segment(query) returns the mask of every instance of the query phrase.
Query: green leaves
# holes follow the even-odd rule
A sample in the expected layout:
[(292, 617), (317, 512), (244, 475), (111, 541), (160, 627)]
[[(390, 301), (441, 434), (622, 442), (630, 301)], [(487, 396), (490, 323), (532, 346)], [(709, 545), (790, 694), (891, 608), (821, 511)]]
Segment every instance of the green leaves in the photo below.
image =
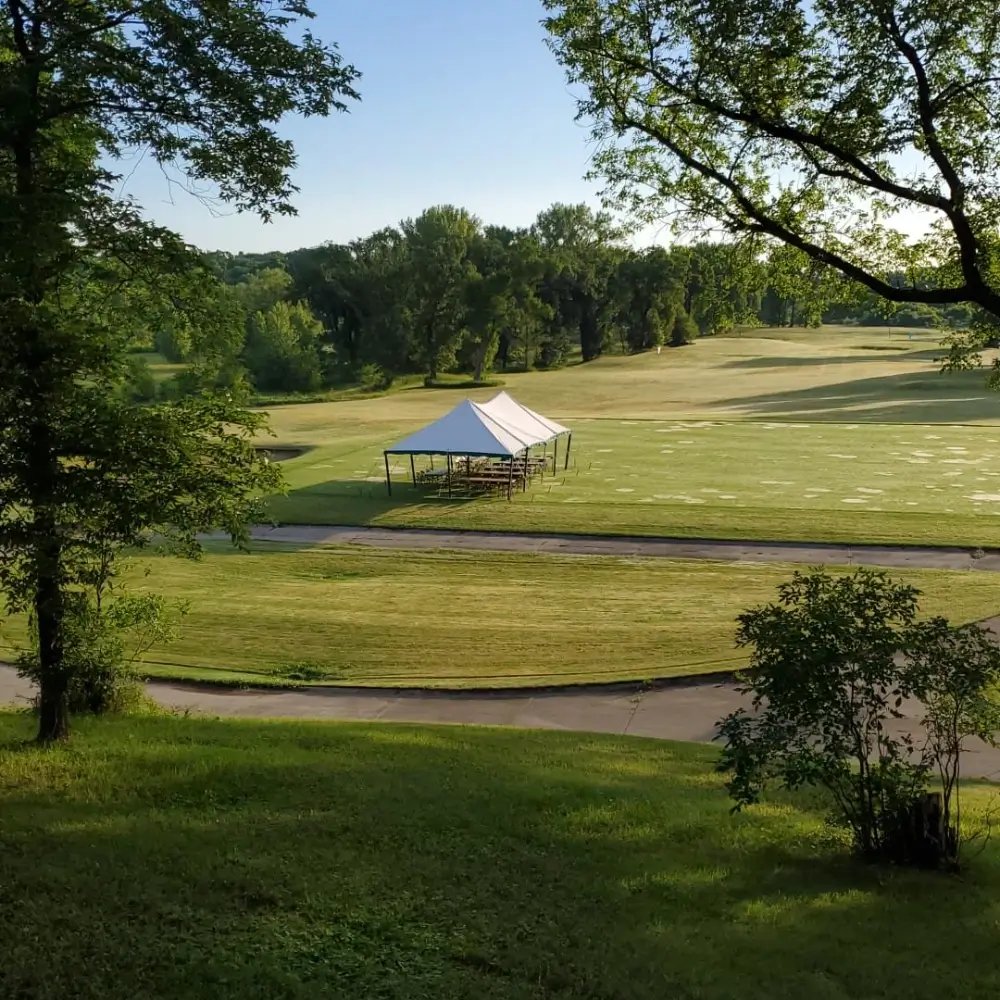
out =
[[(752, 696), (752, 710), (741, 709), (720, 721), (718, 738), (725, 743), (719, 767), (730, 774), (728, 787), (737, 809), (758, 802), (769, 780), (791, 790), (807, 785), (821, 787), (830, 794), (835, 821), (849, 827), (858, 853), (872, 860), (914, 861), (927, 845), (913, 844), (900, 824), (936, 773), (942, 782), (942, 840), (930, 852), (948, 863), (956, 861), (960, 838), (957, 785), (962, 757), (972, 736), (995, 744), (1000, 723), (1000, 648), (993, 637), (976, 625), (954, 628), (944, 619), (918, 620), (918, 592), (880, 572), (864, 570), (835, 578), (823, 572), (797, 573), (778, 589), (777, 602), (746, 611), (738, 619), (737, 645), (752, 648), (745, 691)], [(915, 733), (902, 723), (904, 703), (917, 712), (919, 725)]]
[[(747, 3), (713, 0), (694, 5), (676, 0), (545, 0), (550, 46), (572, 82), (584, 89), (578, 116), (589, 123), (598, 146), (594, 173), (607, 181), (606, 200), (648, 224), (670, 218), (679, 231), (714, 227), (784, 243), (893, 301), (943, 304), (970, 301), (1000, 316), (1000, 289), (989, 248), (996, 240), (1000, 200), (990, 179), (1000, 170), (1000, 46), (992, 1), (978, 0), (959, 6), (936, 0), (906, 0), (891, 5), (868, 0), (753, 0)], [(956, 261), (952, 280), (932, 287), (910, 274), (908, 241), (890, 228), (895, 216), (918, 212), (941, 223), (937, 262)], [(887, 280), (893, 270), (909, 275), (905, 284)]]

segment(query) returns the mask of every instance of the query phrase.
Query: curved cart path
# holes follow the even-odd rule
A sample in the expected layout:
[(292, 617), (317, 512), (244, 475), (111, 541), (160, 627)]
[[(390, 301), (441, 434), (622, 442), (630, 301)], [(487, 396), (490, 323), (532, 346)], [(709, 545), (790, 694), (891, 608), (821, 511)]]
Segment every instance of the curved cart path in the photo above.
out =
[(625, 537), (394, 528), (302, 525), (273, 526), (259, 525), (252, 530), (256, 541), (309, 545), (362, 545), (384, 548), (473, 550), (601, 556), (657, 557), (710, 560), (872, 566), (954, 570), (975, 569), (1000, 573), (1000, 551), (956, 547), (940, 548), (934, 547), (694, 540), (646, 537)]
[[(164, 707), (220, 717), (374, 721), (449, 724), (497, 725), (536, 729), (582, 731), (707, 743), (714, 735), (717, 720), (744, 702), (734, 685), (701, 680), (657, 689), (629, 690), (623, 688), (532, 692), (433, 692), (390, 689), (305, 688), (293, 690), (238, 690), (166, 683), (149, 683), (148, 692)], [(1000, 752), (978, 742), (971, 746), (963, 766), (964, 776), (1000, 780)], [(9, 668), (0, 666), (0, 704), (27, 702), (32, 688)], [(911, 714), (899, 722), (899, 728), (917, 734), (917, 725)]]

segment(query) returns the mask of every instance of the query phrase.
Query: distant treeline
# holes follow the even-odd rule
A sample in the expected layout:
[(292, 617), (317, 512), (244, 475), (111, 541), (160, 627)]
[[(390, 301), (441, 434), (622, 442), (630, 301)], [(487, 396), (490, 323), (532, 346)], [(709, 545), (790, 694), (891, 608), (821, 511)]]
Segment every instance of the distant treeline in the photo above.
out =
[[(555, 204), (524, 230), (485, 225), (461, 208), (442, 206), (348, 244), (330, 244), (283, 253), (250, 254), (208, 253), (205, 259), (225, 285), (230, 308), (242, 310), (242, 338), (229, 336), (221, 379), (247, 378), (259, 392), (309, 392), (347, 383), (385, 389), (396, 376), (419, 374), (431, 385), (446, 372), (461, 371), (480, 381), (492, 371), (559, 367), (577, 353), (587, 362), (607, 352), (636, 353), (662, 345), (678, 347), (740, 325), (817, 326), (824, 322), (925, 327), (967, 327), (971, 311), (957, 306), (944, 313), (923, 304), (896, 309), (784, 245), (762, 254), (729, 243), (709, 242), (634, 250), (611, 218), (584, 205)], [(171, 361), (195, 360), (206, 344), (183, 330), (159, 330), (154, 346)]]

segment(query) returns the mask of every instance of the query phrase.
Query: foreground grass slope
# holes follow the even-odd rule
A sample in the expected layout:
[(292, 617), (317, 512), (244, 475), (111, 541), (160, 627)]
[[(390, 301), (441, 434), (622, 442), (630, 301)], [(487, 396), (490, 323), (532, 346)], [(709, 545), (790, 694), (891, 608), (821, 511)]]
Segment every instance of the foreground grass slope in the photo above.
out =
[(941, 375), (938, 336), (924, 332), (914, 342), (882, 330), (797, 331), (793, 341), (754, 336), (711, 339), (680, 351), (608, 359), (559, 371), (511, 376), (507, 387), (526, 403), (566, 422), (575, 429), (571, 467), (508, 502), (504, 500), (451, 501), (408, 488), (409, 461), (396, 458), (394, 498), (385, 495), (382, 449), (455, 405), (455, 394), (414, 389), (367, 401), (283, 407), (271, 413), (277, 443), (310, 449), (284, 466), (290, 493), (271, 502), (272, 516), (289, 523), (338, 523), (772, 539), (979, 545), (1000, 545), (1000, 398), (986, 390), (979, 371)]
[[(1000, 855), (993, 844), (962, 880), (854, 867), (825, 835), (808, 801), (780, 802), (731, 818), (710, 747), (574, 735), (385, 726), (225, 723), (164, 718), (81, 724), (70, 747), (41, 751), (16, 745), (32, 728), (24, 716), (0, 715), (0, 943), (0, 997), (120, 999), (144, 996), (253, 1000), (325, 998), (534, 1000), (696, 998), (700, 1000), (906, 997), (910, 1000), (992, 1000), (1000, 986)], [(989, 793), (971, 790), (970, 807), (984, 808)]]
[[(405, 551), (339, 547), (298, 549), (263, 543), (248, 555), (218, 545), (199, 563), (155, 557), (137, 562), (132, 575), (133, 586), (191, 602), (177, 642), (151, 652), (144, 667), (151, 675), (262, 683), (294, 680), (361, 685), (464, 687), (492, 687), (640, 679), (736, 668), (746, 660), (733, 646), (736, 614), (748, 606), (773, 599), (777, 585), (796, 569), (786, 564), (691, 562), (657, 559)], [(924, 590), (923, 611), (969, 622), (1000, 613), (1000, 589), (992, 573), (909, 571), (898, 575)], [(23, 631), (11, 626), (4, 637), (9, 646), (23, 640)]]

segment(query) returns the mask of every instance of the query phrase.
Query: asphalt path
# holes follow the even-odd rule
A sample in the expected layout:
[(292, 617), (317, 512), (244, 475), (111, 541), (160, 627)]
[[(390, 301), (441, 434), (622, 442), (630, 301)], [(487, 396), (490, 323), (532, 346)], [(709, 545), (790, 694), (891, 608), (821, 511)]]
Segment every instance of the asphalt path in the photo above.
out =
[[(150, 695), (165, 708), (216, 717), (304, 719), (486, 725), (602, 733), (708, 743), (715, 736), (717, 720), (744, 703), (734, 684), (703, 678), (651, 688), (631, 688), (626, 685), (538, 691), (447, 692), (399, 689), (306, 687), (290, 690), (246, 690), (161, 682), (148, 684)], [(814, 565), (868, 566), (1000, 572), (1000, 551), (934, 547), (768, 543), (678, 539), (329, 526), (260, 526), (253, 528), (254, 540), (295, 545), (359, 545), (383, 548), (471, 550), (597, 556), (655, 557), (743, 562), (787, 562)], [(978, 742), (972, 745), (963, 769), (967, 777), (1000, 778), (1000, 752)], [(7, 666), (0, 666), (0, 704), (29, 703), (32, 689)], [(919, 735), (915, 706), (904, 706), (906, 716), (898, 722), (899, 729)], [(997, 630), (1000, 619), (985, 623)]]
[(953, 547), (934, 547), (765, 542), (547, 534), (307, 525), (258, 526), (251, 532), (255, 541), (307, 546), (354, 545), (399, 549), (442, 549), (598, 556), (653, 557), (741, 562), (783, 562), (816, 565), (862, 566), (1000, 572), (1000, 551)]
[[(442, 692), (387, 689), (311, 687), (288, 690), (241, 690), (157, 682), (148, 684), (149, 694), (165, 708), (216, 717), (425, 723), (507, 726), (534, 729), (592, 732), (707, 743), (714, 737), (718, 720), (744, 703), (733, 684), (700, 681), (649, 689), (591, 688), (537, 692)], [(1000, 779), (1000, 751), (977, 742), (971, 745), (962, 770), (966, 777)], [(0, 667), (0, 705), (12, 702), (27, 705), (33, 689), (8, 667)], [(903, 706), (906, 713), (897, 728), (919, 735), (915, 706)]]

